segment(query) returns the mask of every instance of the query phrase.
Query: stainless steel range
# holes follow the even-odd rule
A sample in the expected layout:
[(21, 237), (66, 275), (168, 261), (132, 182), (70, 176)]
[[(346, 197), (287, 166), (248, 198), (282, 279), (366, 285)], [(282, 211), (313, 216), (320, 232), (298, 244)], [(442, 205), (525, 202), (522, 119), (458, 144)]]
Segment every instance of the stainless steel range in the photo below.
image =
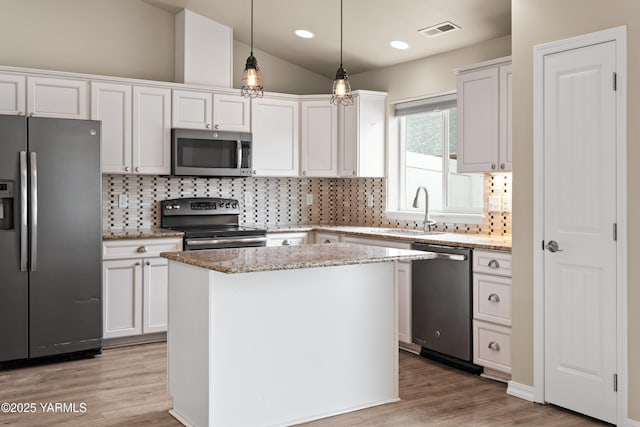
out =
[(238, 201), (234, 199), (216, 198), (182, 198), (161, 201), (161, 227), (185, 232), (183, 250), (195, 250), (266, 246), (266, 230), (250, 227), (240, 226), (238, 221), (240, 212)]

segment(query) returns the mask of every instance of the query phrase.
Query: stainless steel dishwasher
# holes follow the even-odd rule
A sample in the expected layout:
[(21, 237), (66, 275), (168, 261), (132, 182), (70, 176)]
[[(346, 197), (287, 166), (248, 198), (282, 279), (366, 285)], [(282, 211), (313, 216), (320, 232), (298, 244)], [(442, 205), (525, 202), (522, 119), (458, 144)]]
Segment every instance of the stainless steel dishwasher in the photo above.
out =
[(477, 374), (481, 373), (482, 368), (472, 363), (472, 249), (420, 243), (412, 243), (412, 249), (437, 253), (441, 255), (434, 259), (412, 262), (412, 328), (413, 342), (422, 347), (421, 355)]

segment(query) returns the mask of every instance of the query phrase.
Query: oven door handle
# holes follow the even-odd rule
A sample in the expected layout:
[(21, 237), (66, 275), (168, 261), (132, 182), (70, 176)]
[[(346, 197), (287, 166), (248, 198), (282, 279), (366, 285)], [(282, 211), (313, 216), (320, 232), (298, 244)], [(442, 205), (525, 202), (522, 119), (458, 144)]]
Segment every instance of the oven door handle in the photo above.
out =
[(267, 241), (267, 237), (258, 237), (254, 238), (240, 238), (218, 239), (185, 239), (185, 246), (200, 246), (207, 245), (226, 244), (235, 243), (239, 244), (248, 243), (262, 243)]

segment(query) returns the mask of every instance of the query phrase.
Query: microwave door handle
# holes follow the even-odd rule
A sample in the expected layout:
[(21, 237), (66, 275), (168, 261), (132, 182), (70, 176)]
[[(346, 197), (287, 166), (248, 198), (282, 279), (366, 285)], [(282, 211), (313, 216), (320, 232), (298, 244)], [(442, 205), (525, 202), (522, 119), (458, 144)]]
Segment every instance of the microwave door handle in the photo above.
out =
[(237, 169), (241, 169), (242, 165), (242, 142), (241, 140), (237, 140)]

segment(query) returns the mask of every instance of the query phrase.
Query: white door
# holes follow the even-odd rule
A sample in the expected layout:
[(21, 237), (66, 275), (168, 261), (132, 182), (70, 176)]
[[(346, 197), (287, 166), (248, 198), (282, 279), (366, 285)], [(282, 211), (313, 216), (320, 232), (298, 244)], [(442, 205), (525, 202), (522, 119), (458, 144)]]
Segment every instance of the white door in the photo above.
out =
[(132, 87), (128, 85), (91, 82), (91, 119), (102, 121), (101, 148), (102, 173), (131, 173), (132, 139)]
[(27, 82), (27, 114), (43, 117), (78, 119), (89, 119), (88, 81), (80, 80), (71, 80), (54, 78), (32, 77), (28, 77)]
[(171, 113), (171, 90), (166, 88), (146, 87), (134, 86), (133, 91), (133, 172), (143, 174), (167, 175), (171, 172), (170, 155)]
[(124, 259), (126, 260), (108, 260), (103, 262), (103, 338), (112, 338), (142, 334), (142, 317), (140, 309), (142, 305), (142, 273), (141, 260)]
[(301, 106), (302, 125), (301, 130), (301, 166), (303, 176), (333, 177), (337, 176), (338, 132), (337, 126), (338, 113), (337, 106), (330, 104), (327, 98), (322, 100), (302, 101)]
[(225, 94), (216, 94), (213, 95), (213, 121), (215, 129), (244, 132), (250, 132), (250, 103), (249, 99), (235, 95)]
[(155, 257), (144, 260), (143, 296), (143, 318), (142, 333), (163, 332), (167, 330), (168, 316), (168, 260), (163, 258)]
[(173, 90), (172, 95), (172, 127), (177, 128), (200, 129), (212, 129), (212, 94), (207, 92), (202, 92), (178, 90)]
[(546, 246), (556, 241), (559, 249), (555, 252), (547, 248), (544, 252), (545, 350), (545, 400), (549, 402), (615, 424), (617, 405), (613, 379), (616, 372), (616, 290), (616, 243), (614, 239), (614, 225), (616, 217), (616, 103), (613, 82), (616, 49), (614, 41), (548, 55), (544, 59), (544, 236)]
[(26, 80), (25, 76), (6, 74), (0, 74), (0, 114), (22, 115), (26, 115), (26, 92), (25, 88)]

